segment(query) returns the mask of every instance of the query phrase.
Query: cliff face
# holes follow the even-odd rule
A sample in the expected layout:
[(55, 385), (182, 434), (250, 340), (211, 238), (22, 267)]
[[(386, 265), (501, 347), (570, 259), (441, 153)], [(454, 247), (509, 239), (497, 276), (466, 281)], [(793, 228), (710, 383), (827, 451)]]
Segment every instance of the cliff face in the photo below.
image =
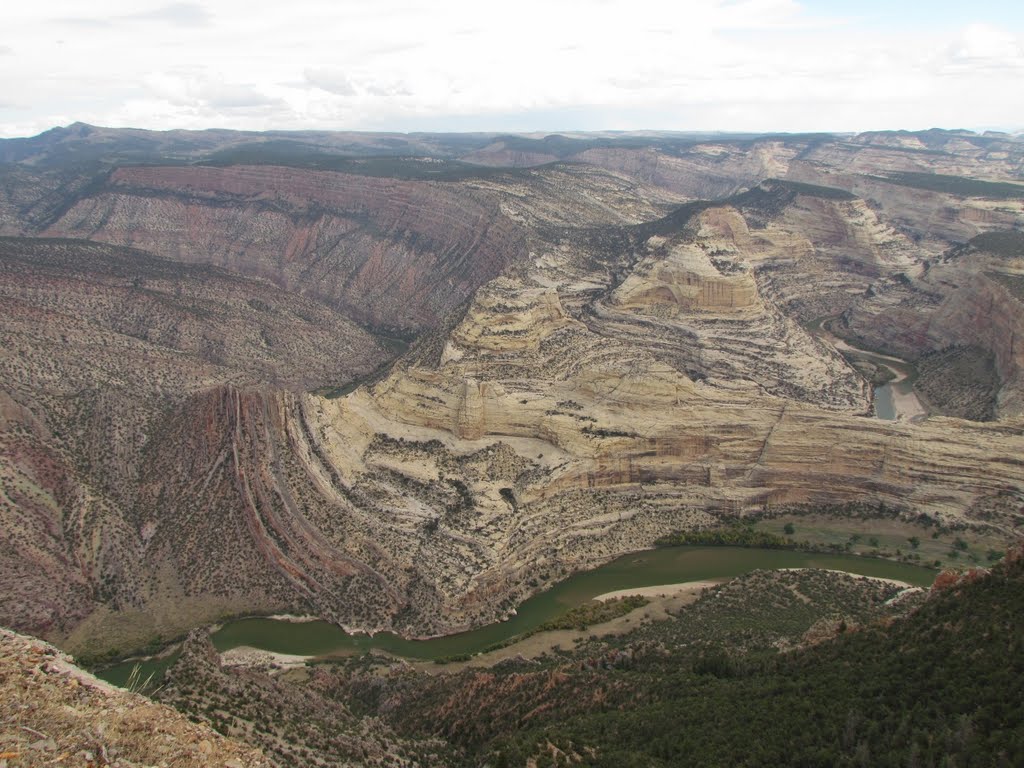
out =
[(992, 357), (999, 392), (995, 408), (1000, 415), (1011, 416), (1022, 413), (1022, 365), (1024, 352), (1020, 340), (1024, 331), (1024, 287), (1018, 262), (982, 253), (954, 254), (929, 262), (929, 268), (917, 277), (882, 280), (874, 284), (871, 297), (861, 300), (844, 318), (845, 327), (868, 345), (913, 360), (954, 347), (967, 347), (982, 350)]
[(961, 286), (947, 296), (931, 318), (928, 331), (936, 348), (954, 345), (973, 346), (987, 349), (994, 358), (996, 370), (1002, 383), (998, 403), (999, 413), (1006, 415), (1024, 413), (1024, 308), (1022, 304), (1024, 280), (1020, 274), (993, 270), (970, 274)]
[[(502, 616), (533, 589), (576, 569), (649, 545), (668, 531), (712, 524), (721, 516), (791, 504), (878, 504), (968, 525), (977, 509), (1015, 504), (1023, 484), (1021, 423), (1015, 414), (1020, 322), (1015, 263), (977, 260), (928, 233), (936, 208), (954, 197), (881, 203), (808, 181), (868, 179), (862, 153), (884, 152), (868, 145), (825, 150), (826, 141), (707, 142), (671, 152), (604, 147), (584, 150), (615, 171), (571, 163), (506, 173), (465, 171), (445, 182), (281, 167), (128, 167), (56, 190), (46, 208), (49, 231), (150, 247), (172, 260), (91, 242), (19, 241), (0, 258), (0, 298), (4, 308), (0, 523), (14, 557), (0, 561), (0, 576), (19, 585), (6, 593), (2, 616), (80, 649), (138, 646), (231, 613), (284, 610), (310, 612), (359, 628), (441, 633)], [(841, 315), (849, 331), (898, 353), (963, 344), (991, 352), (1003, 386), (1002, 421), (986, 426), (936, 418), (913, 424), (870, 419), (870, 386), (839, 353), (807, 330), (820, 317)], [(365, 378), (389, 357), (339, 306), (364, 323), (411, 333), (429, 329), (405, 356), (343, 398), (310, 394)], [(958, 228), (987, 206), (1017, 227), (1016, 203), (974, 197), (953, 216)], [(747, 189), (726, 201), (679, 204), (686, 195)], [(792, 176), (816, 156), (815, 177), (758, 183), (762, 176)], [(892, 171), (908, 172), (905, 147), (887, 148)], [(988, 523), (1010, 538), (1018, 525), (1011, 515)], [(12, 192), (4, 210), (26, 212)]]
[[(252, 499), (254, 528), (275, 532), (262, 548), (278, 574), (287, 575), (318, 613), (370, 628), (394, 627), (415, 633), (449, 631), (502, 615), (526, 594), (526, 578), (542, 573), (552, 580), (576, 567), (649, 545), (665, 530), (707, 524), (718, 515), (787, 504), (883, 503), (950, 522), (968, 520), (972, 510), (1023, 486), (1020, 426), (1016, 421), (990, 427), (936, 418), (917, 424), (884, 422), (858, 415), (863, 389), (844, 363), (773, 308), (773, 294), (753, 292), (749, 269), (779, 265), (776, 282), (841, 274), (836, 248), (879, 271), (893, 270), (892, 233), (880, 229), (882, 240), (805, 239), (801, 259), (777, 243), (796, 243), (787, 206), (808, 208), (797, 196), (766, 220), (763, 205), (744, 216), (738, 208), (707, 208), (673, 237), (640, 242), (611, 270), (589, 240), (535, 242), (537, 257), (520, 273), (485, 285), (447, 339), (437, 361), (407, 362), (377, 384), (336, 400), (307, 397), (241, 411), (261, 427), (247, 430), (249, 446), (262, 439), (260, 471), (246, 470), (245, 499)], [(708, 375), (700, 382), (666, 360), (667, 338), (682, 348), (714, 347), (733, 375)], [(694, 287), (731, 276), (746, 292), (744, 301), (702, 301)], [(761, 341), (761, 358), (788, 372), (785, 376), (708, 340), (725, 338), (727, 328), (739, 350)], [(805, 375), (803, 396), (769, 393), (774, 381), (794, 381)], [(329, 574), (329, 562), (371, 569)], [(683, 312), (671, 288), (693, 293)], [(554, 261), (546, 251), (565, 247), (565, 258)], [(664, 282), (664, 295), (646, 288)], [(835, 212), (861, 215), (843, 204)]]
[(784, 176), (789, 162), (806, 146), (804, 142), (788, 142), (766, 140), (749, 146), (738, 146), (727, 144), (703, 143), (678, 153), (662, 153), (651, 150), (607, 149), (590, 149), (577, 154), (573, 159), (620, 173), (692, 198), (707, 199), (721, 198), (753, 186), (765, 179)]
[(184, 262), (216, 264), (245, 274), (268, 278), (280, 287), (328, 301), (369, 325), (412, 331), (429, 327), (464, 300), (479, 285), (497, 274), (523, 250), (523, 234), (489, 202), (445, 185), (264, 166), (247, 168), (173, 167), (120, 168), (113, 173), (107, 183), (78, 201), (44, 232), (48, 235), (81, 237), (140, 248)]
[[(652, 544), (659, 530), (700, 525), (720, 514), (790, 504), (884, 503), (948, 521), (964, 520), (967, 509), (1024, 483), (1019, 423), (993, 428), (937, 418), (921, 424), (890, 423), (799, 404), (723, 382), (697, 383), (652, 357), (638, 335), (627, 343), (596, 333), (556, 312), (536, 312), (529, 333), (509, 334), (509, 344), (500, 347), (500, 314), (517, 301), (537, 307), (537, 294), (503, 282), (489, 287), (452, 338), (440, 367), (401, 369), (372, 388), (336, 401), (308, 400), (304, 409), (320, 454), (334, 467), (340, 487), (358, 489), (377, 502), (376, 521), (388, 521), (375, 538), (383, 556), (417, 572), (435, 602), (429, 624), (421, 624), (418, 610), (427, 592), (399, 616), (408, 629), (438, 631), (434, 616), (446, 616), (453, 628), (499, 614), (521, 596), (523, 573), (547, 572), (552, 579), (571, 568)], [(473, 329), (481, 325), (498, 331), (487, 337)], [(415, 557), (409, 554), (408, 540), (417, 540)]]

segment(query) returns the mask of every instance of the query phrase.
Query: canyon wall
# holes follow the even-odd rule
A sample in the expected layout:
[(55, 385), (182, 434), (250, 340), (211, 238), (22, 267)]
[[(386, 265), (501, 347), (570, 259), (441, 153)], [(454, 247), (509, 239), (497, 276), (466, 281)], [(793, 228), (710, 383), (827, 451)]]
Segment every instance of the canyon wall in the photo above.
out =
[(209, 263), (268, 279), (283, 288), (330, 302), (369, 325), (409, 332), (432, 326), (523, 251), (523, 235), (496, 208), (466, 192), (445, 185), (266, 166), (256, 167), (131, 167), (114, 170), (107, 183), (76, 202), (43, 234), (86, 238), (143, 249), (184, 262)]
[[(93, 240), (4, 241), (0, 286), (4, 314), (0, 403), (0, 513), (9, 552), (1, 576), (18, 584), (0, 605), (3, 619), (89, 651), (142, 646), (227, 615), (279, 611), (316, 614), (351, 627), (423, 635), (462, 629), (507, 615), (523, 597), (571, 572), (650, 545), (664, 534), (796, 505), (835, 510), (854, 503), (951, 525), (979, 525), (1009, 539), (1019, 535), (1020, 516), (981, 513), (1020, 505), (1024, 471), (1018, 389), (1020, 316), (1015, 266), (962, 254), (959, 237), (1021, 224), (1015, 202), (925, 194), (869, 177), (868, 156), (888, 157), (875, 173), (913, 172), (907, 147), (846, 146), (820, 138), (701, 143), (683, 152), (593, 146), (579, 162), (505, 172), (468, 172), (440, 181), (272, 166), (127, 166), (38, 193), (53, 200), (41, 209), (13, 187), (3, 194), (0, 215), (22, 216), (21, 227)], [(834, 315), (842, 329), (898, 352), (968, 344), (991, 351), (1003, 386), (998, 421), (987, 425), (937, 417), (891, 424), (871, 418), (871, 385), (841, 354), (813, 334), (815, 322)], [(352, 321), (418, 338), (398, 360)], [(1010, 155), (978, 160), (993, 180), (1013, 164)], [(744, 189), (726, 201), (681, 203), (690, 195), (722, 195)]]

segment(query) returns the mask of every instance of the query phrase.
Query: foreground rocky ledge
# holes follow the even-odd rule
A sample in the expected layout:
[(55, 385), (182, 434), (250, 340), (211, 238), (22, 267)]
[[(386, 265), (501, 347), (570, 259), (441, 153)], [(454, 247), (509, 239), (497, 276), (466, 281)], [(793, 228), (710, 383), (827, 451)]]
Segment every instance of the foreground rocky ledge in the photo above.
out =
[(262, 768), (269, 765), (260, 751), (220, 736), (209, 727), (191, 722), (187, 717), (166, 706), (106, 684), (74, 665), (71, 659), (47, 643), (0, 628), (0, 765), (15, 768), (45, 765), (81, 765), (132, 768), (136, 766), (159, 766), (163, 768)]

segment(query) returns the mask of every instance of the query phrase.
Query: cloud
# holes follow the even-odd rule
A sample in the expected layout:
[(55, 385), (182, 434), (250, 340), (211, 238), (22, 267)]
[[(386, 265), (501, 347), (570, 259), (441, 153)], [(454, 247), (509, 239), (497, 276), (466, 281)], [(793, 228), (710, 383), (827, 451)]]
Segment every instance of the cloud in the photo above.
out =
[(357, 92), (351, 80), (342, 72), (336, 70), (307, 68), (304, 72), (305, 82), (326, 92), (342, 96), (355, 96)]
[(114, 26), (119, 22), (157, 22), (182, 27), (199, 27), (208, 26), (213, 19), (206, 9), (195, 3), (180, 2), (165, 5), (151, 10), (103, 17), (89, 17), (71, 16), (54, 18), (50, 21), (60, 24), (84, 27), (109, 28)]
[(402, 81), (384, 83), (372, 83), (366, 86), (366, 92), (371, 95), (379, 97), (407, 97), (414, 96), (414, 92)]
[(148, 97), (163, 102), (172, 107), (231, 112), (255, 108), (279, 108), (285, 106), (280, 98), (269, 95), (252, 83), (231, 82), (219, 75), (210, 74), (201, 68), (189, 71), (163, 73), (147, 79)]
[(124, 15), (118, 18), (130, 21), (155, 21), (169, 23), (173, 25), (187, 27), (199, 27), (209, 25), (213, 19), (206, 9), (196, 3), (178, 2), (168, 4), (153, 10)]
[(0, 45), (0, 56), (7, 55), (11, 55), (15, 52), (10, 46)]
[(43, 129), (70, 116), (96, 124), (253, 128), (373, 128), (472, 125), (480, 129), (641, 128), (768, 130), (895, 128), (962, 123), (965, 112), (980, 126), (1019, 127), (1019, 108), (1004, 94), (1018, 91), (1021, 80), (1024, 19), (977, 5), (941, 22), (873, 1), (855, 18), (841, 4), (794, 0), (518, 0), (514, 14), (475, 0), (291, 0), (287, 3), (253, 3), (240, 0), (99, 0), (84, 7), (79, 0), (49, 0), (40, 4), (14, 3), (4, 14), (5, 36), (18, 50), (3, 52), (0, 92), (6, 100), (26, 105), (32, 116), (0, 121), (0, 135), (12, 135), (33, 120)]
[(216, 109), (231, 109), (280, 105), (280, 100), (266, 95), (253, 86), (244, 84), (209, 83), (200, 88), (197, 93), (202, 102)]
[(57, 17), (49, 20), (53, 23), (63, 25), (83, 27), (104, 28), (113, 26), (108, 19), (102, 19), (86, 17)]
[(402, 43), (388, 43), (367, 49), (366, 54), (369, 56), (382, 56), (394, 54), (407, 53), (424, 47), (424, 43), (417, 41), (411, 41)]
[(975, 23), (964, 28), (948, 50), (946, 63), (949, 70), (961, 71), (968, 69), (1013, 68), (1024, 68), (1024, 54), (1017, 38), (1007, 30), (989, 24)]

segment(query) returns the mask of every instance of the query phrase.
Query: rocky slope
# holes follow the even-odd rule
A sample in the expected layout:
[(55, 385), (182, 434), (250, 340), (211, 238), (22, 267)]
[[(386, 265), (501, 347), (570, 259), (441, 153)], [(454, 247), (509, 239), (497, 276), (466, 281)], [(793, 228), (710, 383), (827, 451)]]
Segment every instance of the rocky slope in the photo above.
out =
[(453, 750), (444, 740), (430, 737), (403, 738), (378, 718), (355, 715), (345, 699), (332, 690), (332, 676), (327, 670), (303, 670), (283, 676), (243, 667), (227, 667), (203, 631), (190, 634), (180, 655), (154, 698), (213, 726), (227, 736), (258, 747), (267, 757), (268, 764), (282, 768), (299, 765), (321, 768), (340, 768), (350, 766), (440, 766), (457, 764)]
[[(772, 766), (817, 763), (840, 766), (971, 763), (1014, 765), (1024, 753), (1024, 730), (1020, 726), (1022, 570), (1018, 553), (990, 571), (945, 572), (919, 607), (899, 616), (909, 606), (888, 597), (890, 588), (841, 578), (830, 580), (821, 572), (754, 574), (714, 590), (670, 619), (642, 625), (626, 635), (595, 637), (581, 648), (534, 663), (524, 661), (489, 670), (472, 670), (426, 679), (404, 670), (362, 672), (356, 663), (338, 683), (408, 735), (421, 733), (425, 722), (465, 749), (471, 759), (502, 765), (731, 765)], [(797, 649), (777, 653), (799, 637)]]
[(28, 768), (52, 764), (110, 766), (114, 768), (140, 768), (147, 765), (168, 768), (268, 768), (272, 765), (259, 750), (222, 736), (206, 724), (199, 724), (168, 706), (110, 686), (75, 666), (70, 658), (43, 641), (0, 629), (0, 760), (10, 768)]
[(214, 264), (272, 280), (280, 287), (330, 302), (367, 324), (407, 332), (432, 326), (523, 250), (522, 233), (492, 206), (444, 186), (275, 167), (190, 168), (144, 167), (115, 169), (107, 182), (73, 205), (43, 234), (82, 237), (141, 248), (182, 261)]
[(276, 669), (274, 664), (246, 668), (228, 665), (232, 654), (217, 654), (206, 637), (193, 633), (156, 698), (251, 743), (262, 745), (269, 757), (289, 766), (306, 750), (322, 765), (333, 765), (354, 753), (370, 766), (383, 763), (381, 752), (412, 765), (475, 765), (485, 758), (479, 747), (494, 733), (510, 733), (549, 720), (557, 711), (586, 709), (593, 700), (587, 686), (609, 680), (657, 647), (688, 645), (693, 655), (722, 642), (737, 651), (789, 648), (833, 638), (841, 621), (849, 628), (905, 613), (921, 598), (921, 590), (903, 591), (901, 587), (831, 572), (806, 570), (791, 572), (755, 572), (709, 591), (668, 615), (648, 619), (646, 606), (629, 613), (630, 622), (609, 633), (614, 622), (593, 624), (580, 641), (582, 648), (571, 655), (508, 658), (491, 668), (466, 669), (452, 674), (452, 666), (425, 668), (385, 656), (363, 656), (292, 670)]
[[(654, 225), (597, 228), (533, 230), (531, 260), (486, 285), (454, 326), (424, 340), (382, 380), (339, 399), (226, 391), (202, 401), (204, 432), (195, 431), (196, 415), (182, 412), (175, 436), (152, 459), (151, 499), (161, 498), (163, 485), (204, 477), (202, 502), (184, 526), (163, 521), (153, 539), (153, 552), (190, 578), (188, 591), (238, 600), (258, 594), (367, 630), (394, 627), (416, 634), (450, 631), (503, 615), (536, 584), (651, 543), (667, 530), (711, 524), (718, 517), (793, 505), (884, 504), (910, 517), (923, 514), (947, 524), (996, 526), (1007, 538), (1018, 534), (1019, 518), (989, 515), (997, 507), (1020, 505), (1024, 474), (1020, 420), (989, 426), (936, 418), (918, 424), (867, 419), (864, 383), (840, 356), (805, 332), (782, 308), (804, 304), (789, 289), (815, 280), (855, 300), (917, 258), (908, 242), (881, 225), (860, 233), (865, 209), (843, 196), (774, 184), (724, 205), (703, 206)], [(96, 643), (116, 620), (136, 632), (159, 631), (142, 607), (82, 623), (73, 641)], [(832, 225), (807, 229), (802, 223), (825, 212)], [(526, 220), (530, 203), (521, 199), (511, 211)]]
[[(912, 360), (953, 348), (973, 349), (990, 358), (989, 369), (996, 376), (982, 409), (1008, 416), (1020, 414), (1024, 408), (1021, 377), (1024, 360), (1024, 320), (1023, 309), (1024, 259), (977, 250), (954, 250), (927, 263), (925, 269), (911, 277), (904, 275), (878, 281), (872, 285), (872, 296), (851, 306), (842, 323), (844, 330), (869, 346)], [(967, 368), (963, 373), (968, 384), (975, 378)]]
[[(102, 604), (118, 606), (143, 590), (150, 561), (146, 543), (154, 534), (139, 517), (150, 453), (166, 448), (167, 424), (212, 387), (274, 385), (302, 390), (340, 384), (367, 373), (387, 359), (388, 352), (350, 320), (322, 305), (281, 292), (266, 282), (238, 276), (215, 268), (174, 263), (141, 252), (76, 241), (5, 239), (0, 240), (0, 304), (4, 320), (0, 332), (0, 456), (0, 515), (5, 556), (0, 565), (6, 588), (0, 600), (5, 621), (18, 627), (58, 635)], [(190, 480), (153, 504), (169, 519), (190, 511)]]
[[(573, 149), (616, 171), (576, 162), (514, 171), (480, 170), (427, 179), (408, 174), (409, 160), (394, 177), (274, 165), (121, 167), (57, 188), (44, 216), (12, 191), (6, 198), (24, 231), (60, 233), (152, 248), (170, 260), (96, 244), (8, 241), (2, 416), (5, 545), (18, 555), (0, 565), (13, 584), (0, 616), (91, 653), (144, 646), (229, 614), (283, 610), (314, 613), (351, 626), (423, 634), (451, 631), (505, 615), (526, 594), (572, 571), (648, 545), (671, 530), (711, 525), (719, 518), (801, 505), (880, 505), (906, 516), (985, 527), (1009, 539), (1019, 535), (1024, 471), (1019, 400), (1017, 261), (964, 247), (960, 235), (1022, 227), (1019, 200), (991, 199), (969, 185), (954, 193), (908, 187), (920, 157), (941, 157), (936, 168), (997, 180), (1018, 172), (1015, 147), (927, 149), (808, 136), (651, 149), (689, 188), (630, 164), (622, 154), (648, 150), (610, 145)], [(934, 417), (917, 424), (870, 419), (870, 386), (842, 355), (807, 329), (826, 315), (849, 337), (905, 358), (969, 346), (994, 360), (999, 420), (988, 425)], [(365, 377), (389, 357), (344, 314), (380, 328), (421, 336), (405, 356), (341, 398), (310, 393)], [(858, 184), (909, 192), (905, 209), (896, 198), (857, 196)], [(723, 201), (680, 204), (690, 194), (719, 194), (748, 189)], [(933, 228), (936, 210), (951, 206), (953, 225)], [(987, 207), (999, 214), (988, 220), (964, 212)]]
[[(1020, 422), (990, 428), (936, 418), (922, 424), (893, 424), (863, 417), (862, 384), (843, 361), (791, 321), (764, 309), (748, 262), (730, 277), (743, 258), (794, 261), (792, 248), (774, 256), (768, 239), (731, 237), (732, 252), (716, 249), (717, 267), (698, 244), (717, 220), (744, 219), (741, 205), (700, 210), (667, 247), (659, 236), (639, 246), (627, 275), (616, 287), (604, 270), (566, 276), (567, 265), (601, 265), (581, 242), (573, 256), (556, 260), (540, 251), (524, 277), (497, 279), (483, 289), (436, 357), (411, 360), (378, 384), (335, 402), (307, 398), (301, 409), (313, 442), (307, 451), (339, 497), (359, 492), (375, 500), (377, 518), (401, 536), (374, 535), (379, 547), (445, 607), (434, 615), (467, 620), (505, 605), (527, 573), (558, 573), (653, 542), (656, 531), (704, 524), (716, 515), (783, 505), (877, 501), (951, 522), (969, 519), (971, 510), (1022, 488)], [(761, 345), (765, 367), (722, 352), (735, 368), (720, 375), (693, 354), (695, 377), (665, 355), (667, 337), (682, 348), (722, 348), (722, 325), (729, 328), (739, 347)], [(878, 273), (904, 264), (898, 251), (868, 249), (860, 258)], [(781, 235), (787, 214), (779, 211), (763, 229)], [(828, 251), (806, 240), (805, 251), (828, 264)], [(426, 600), (420, 596), (399, 616), (416, 626), (415, 609)], [(684, 336), (671, 324), (681, 317), (692, 331)], [(593, 301), (569, 309), (588, 290)], [(782, 207), (803, 205), (798, 194)], [(770, 391), (781, 380), (789, 390)]]

